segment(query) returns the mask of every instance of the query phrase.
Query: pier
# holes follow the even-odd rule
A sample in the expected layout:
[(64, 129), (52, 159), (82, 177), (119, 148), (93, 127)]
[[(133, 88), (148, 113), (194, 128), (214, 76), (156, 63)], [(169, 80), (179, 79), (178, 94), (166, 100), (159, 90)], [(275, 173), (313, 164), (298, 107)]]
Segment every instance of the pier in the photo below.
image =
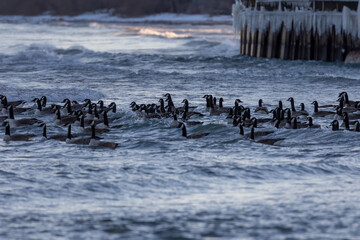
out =
[(235, 33), (240, 38), (240, 54), (254, 57), (277, 58), (289, 60), (308, 60), (339, 61), (352, 60), (357, 58), (358, 52), (360, 45), (360, 10), (358, 0), (328, 0), (324, 1), (314, 0), (313, 1), (301, 0), (288, 1), (282, 0), (277, 1), (267, 0), (242, 0), (235, 3), (232, 10)]

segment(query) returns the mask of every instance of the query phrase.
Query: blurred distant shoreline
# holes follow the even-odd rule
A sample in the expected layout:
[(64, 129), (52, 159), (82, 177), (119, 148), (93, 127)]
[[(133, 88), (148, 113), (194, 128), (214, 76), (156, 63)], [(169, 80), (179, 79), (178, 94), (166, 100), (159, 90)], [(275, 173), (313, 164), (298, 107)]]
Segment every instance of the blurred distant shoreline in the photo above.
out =
[(91, 12), (101, 10), (112, 10), (113, 14), (125, 17), (136, 17), (154, 14), (165, 13), (201, 14), (218, 15), (231, 15), (231, 7), (235, 0), (59, 0), (0, 0), (0, 15), (12, 15), (35, 16), (47, 13), (53, 15), (62, 15), (73, 16), (82, 14), (87, 12)]

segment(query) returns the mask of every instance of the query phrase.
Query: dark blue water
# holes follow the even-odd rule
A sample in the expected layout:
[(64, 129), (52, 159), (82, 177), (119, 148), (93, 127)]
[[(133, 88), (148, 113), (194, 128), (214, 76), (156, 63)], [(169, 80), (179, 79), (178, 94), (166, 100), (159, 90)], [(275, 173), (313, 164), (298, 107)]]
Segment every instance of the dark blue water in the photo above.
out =
[[(231, 106), (236, 98), (240, 98), (244, 105), (254, 109), (260, 97), (268, 108), (274, 108), (280, 99), (289, 108), (288, 97), (294, 97), (297, 107), (302, 101), (312, 114), (312, 100), (318, 100), (320, 104), (335, 103), (339, 92), (347, 91), (351, 99), (360, 99), (360, 70), (358, 66), (338, 63), (268, 60), (238, 56), (238, 40), (233, 37), (231, 23), (221, 19), (216, 22), (203, 21), (199, 24), (189, 24), (195, 19), (182, 17), (182, 23), (159, 23), (106, 19), (93, 15), (85, 19), (69, 18), (61, 20), (48, 17), (35, 18), (5, 17), (0, 20), (0, 93), (8, 96), (9, 100), (23, 99), (29, 102), (35, 97), (47, 95), (50, 103), (59, 103), (66, 97), (80, 101), (89, 98), (93, 100), (103, 99), (107, 104), (113, 101), (117, 102), (120, 119), (116, 122), (125, 126), (103, 135), (104, 140), (118, 142), (119, 146), (114, 150), (73, 145), (55, 141), (40, 142), (42, 127), (12, 129), (15, 133), (31, 132), (40, 136), (29, 142), (0, 142), (0, 239), (358, 239), (360, 234), (359, 173), (360, 133), (346, 131), (332, 132), (329, 125), (333, 118), (314, 118), (314, 123), (321, 124), (322, 129), (277, 130), (270, 125), (265, 125), (265, 130), (273, 130), (272, 138), (286, 138), (279, 146), (263, 145), (239, 136), (239, 129), (228, 124), (224, 116), (209, 116), (205, 109), (204, 93), (224, 98), (225, 106)], [(167, 92), (172, 94), (175, 105), (180, 106), (185, 97), (206, 116), (200, 119), (204, 124), (200, 126), (188, 126), (188, 133), (210, 132), (204, 139), (186, 140), (181, 135), (181, 130), (168, 128), (172, 119), (138, 120), (129, 107), (132, 100), (141, 103), (155, 103)], [(52, 117), (40, 117), (48, 126), (48, 134), (65, 133), (67, 128), (52, 125)], [(31, 117), (33, 113), (17, 117)]]

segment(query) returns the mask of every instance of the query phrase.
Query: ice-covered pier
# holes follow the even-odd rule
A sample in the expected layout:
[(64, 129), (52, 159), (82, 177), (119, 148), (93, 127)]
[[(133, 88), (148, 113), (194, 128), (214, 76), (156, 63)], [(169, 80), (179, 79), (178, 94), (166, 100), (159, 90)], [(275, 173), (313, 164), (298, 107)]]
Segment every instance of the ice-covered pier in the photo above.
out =
[(281, 0), (276, 1), (272, 0), (236, 0), (232, 10), (235, 33), (240, 37), (240, 54), (259, 57), (289, 59), (291, 60), (300, 59), (309, 60), (340, 61), (349, 60), (357, 56), (360, 45), (360, 9), (358, 0), (327, 0), (323, 1), (315, 0), (311, 1), (307, 0), (293, 0), (289, 1)]

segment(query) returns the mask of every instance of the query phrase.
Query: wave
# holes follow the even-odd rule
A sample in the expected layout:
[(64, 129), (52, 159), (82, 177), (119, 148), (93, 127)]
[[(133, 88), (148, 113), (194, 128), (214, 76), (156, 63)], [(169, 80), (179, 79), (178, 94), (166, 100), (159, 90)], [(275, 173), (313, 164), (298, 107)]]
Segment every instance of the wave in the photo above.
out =
[(187, 23), (196, 24), (232, 24), (232, 17), (229, 15), (225, 15), (213, 16), (201, 14), (196, 14), (192, 15), (188, 14), (181, 14), (165, 13), (141, 17), (131, 18), (126, 18), (118, 16), (113, 15), (110, 11), (99, 11), (101, 12), (87, 13), (76, 16), (61, 16), (43, 15), (30, 17), (26, 16), (0, 16), (0, 22), (6, 22), (19, 23), (26, 22), (35, 23), (58, 22), (64, 24), (67, 22), (90, 22), (113, 23), (170, 23), (174, 24), (178, 23), (183, 24)]

